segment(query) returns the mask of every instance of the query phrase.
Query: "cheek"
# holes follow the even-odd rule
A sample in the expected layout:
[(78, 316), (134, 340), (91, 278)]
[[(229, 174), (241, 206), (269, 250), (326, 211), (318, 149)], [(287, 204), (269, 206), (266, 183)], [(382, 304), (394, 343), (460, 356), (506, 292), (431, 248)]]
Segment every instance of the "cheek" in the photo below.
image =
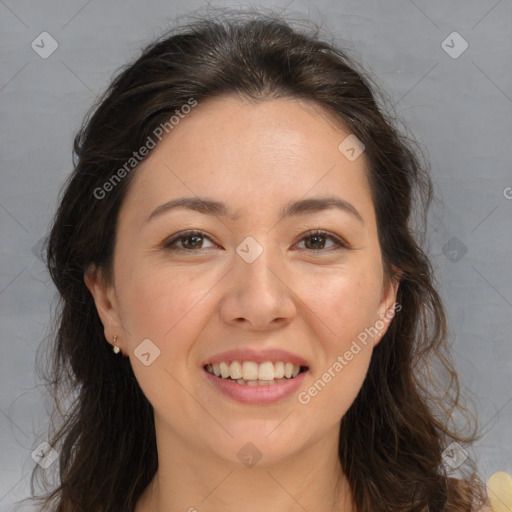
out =
[(358, 277), (352, 274), (325, 281), (314, 293), (310, 293), (307, 304), (316, 314), (316, 336), (323, 347), (323, 356), (319, 358), (310, 379), (298, 395), (298, 401), (304, 409), (305, 421), (312, 411), (317, 411), (314, 415), (323, 415), (325, 423), (333, 425), (340, 420), (350, 407), (360, 390), (367, 373), (373, 349), (373, 338), (377, 332), (372, 329), (375, 323), (381, 288), (375, 284), (379, 281), (364, 276)]
[(123, 324), (132, 343), (139, 338), (154, 338), (164, 345), (167, 338), (171, 338), (174, 331), (187, 325), (186, 317), (193, 310), (201, 309), (201, 299), (208, 288), (208, 283), (201, 283), (199, 278), (192, 277), (189, 272), (185, 273), (175, 269), (171, 271), (169, 269), (147, 268), (142, 271), (132, 273), (120, 277), (119, 296), (123, 298), (120, 307)]
[[(186, 404), (178, 383), (186, 381), (188, 354), (202, 327), (201, 319), (204, 315), (204, 296), (207, 290), (200, 279), (195, 279), (188, 273), (165, 270), (155, 267), (119, 276), (118, 295), (123, 298), (120, 307), (131, 364), (139, 385), (152, 404), (183, 410)], [(148, 352), (150, 356), (142, 356)]]
[(320, 369), (301, 391), (298, 395), (298, 402), (305, 408), (307, 415), (313, 409), (319, 411), (318, 414), (322, 414), (327, 424), (334, 424), (340, 420), (351, 406), (361, 388), (366, 376), (372, 352), (371, 346), (356, 342), (348, 344), (347, 349), (335, 354), (324, 368)]
[(376, 334), (375, 326), (381, 290), (380, 273), (361, 270), (352, 267), (350, 271), (346, 270), (331, 274), (330, 278), (315, 279), (317, 286), (313, 287), (313, 281), (305, 280), (301, 295), (309, 309), (314, 312), (315, 335), (323, 347), (323, 357), (319, 357), (310, 382), (299, 397), (299, 403), (306, 405), (311, 404), (314, 409), (328, 410), (333, 422), (338, 421), (345, 414), (357, 395), (366, 376), (373, 349), (374, 338)]
[(337, 273), (331, 273), (330, 277), (324, 276), (319, 280), (307, 280), (304, 284), (303, 293), (304, 301), (325, 325), (329, 335), (334, 341), (334, 348), (341, 350), (362, 332), (372, 327), (376, 323), (381, 294), (381, 278), (378, 272), (364, 271), (358, 271), (354, 269), (347, 269)]

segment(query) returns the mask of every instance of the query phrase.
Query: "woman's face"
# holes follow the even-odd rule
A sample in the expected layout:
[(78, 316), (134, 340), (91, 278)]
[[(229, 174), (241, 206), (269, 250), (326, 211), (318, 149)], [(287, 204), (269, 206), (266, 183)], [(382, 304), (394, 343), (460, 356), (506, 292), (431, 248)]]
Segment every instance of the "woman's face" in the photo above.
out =
[[(313, 104), (280, 98), (251, 104), (228, 96), (199, 104), (153, 150), (137, 170), (119, 214), (112, 287), (104, 287), (97, 275), (86, 280), (95, 298), (109, 342), (117, 334), (117, 342), (128, 355), (141, 388), (154, 408), (157, 430), (195, 452), (241, 465), (253, 449), (263, 464), (285, 460), (328, 438), (336, 443), (341, 419), (353, 402), (365, 378), (373, 348), (388, 325), (396, 294), (396, 284), (387, 284), (383, 269), (364, 153), (354, 159), (360, 149), (351, 138), (339, 147), (349, 133)], [(308, 368), (290, 380), (282, 376), (284, 362)], [(184, 205), (172, 208), (170, 202), (183, 198), (194, 202), (197, 208)], [(224, 378), (210, 373), (221, 360)], [(339, 206), (322, 206), (324, 199), (339, 201)], [(201, 205), (200, 200), (214, 201), (216, 206)], [(252, 382), (243, 384), (239, 372)]]

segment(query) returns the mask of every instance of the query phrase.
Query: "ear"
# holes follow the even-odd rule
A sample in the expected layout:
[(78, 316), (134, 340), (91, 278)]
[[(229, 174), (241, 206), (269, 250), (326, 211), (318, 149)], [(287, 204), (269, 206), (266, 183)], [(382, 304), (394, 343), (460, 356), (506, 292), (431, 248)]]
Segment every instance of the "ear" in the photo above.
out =
[(103, 271), (92, 264), (84, 274), (84, 282), (91, 293), (95, 303), (98, 314), (104, 327), (104, 333), (107, 341), (113, 346), (114, 335), (118, 336), (116, 343), (121, 349), (123, 340), (121, 335), (124, 332), (115, 297), (115, 291), (114, 286), (108, 283), (104, 276)]
[(391, 275), (385, 279), (383, 287), (381, 301), (378, 310), (378, 318), (375, 324), (378, 334), (374, 339), (374, 345), (378, 344), (386, 332), (395, 314), (401, 310), (402, 306), (396, 303), (397, 294), (400, 281), (403, 271), (393, 266)]

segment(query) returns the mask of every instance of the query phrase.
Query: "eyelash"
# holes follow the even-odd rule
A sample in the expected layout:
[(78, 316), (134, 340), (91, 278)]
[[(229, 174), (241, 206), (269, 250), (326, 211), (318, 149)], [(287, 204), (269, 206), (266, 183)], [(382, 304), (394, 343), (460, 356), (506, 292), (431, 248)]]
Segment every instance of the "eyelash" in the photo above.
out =
[[(175, 244), (181, 240), (194, 236), (198, 236), (202, 238), (207, 238), (213, 242), (204, 232), (195, 230), (189, 230), (177, 234), (163, 243), (163, 248), (171, 252), (189, 252), (191, 253), (203, 250), (201, 249), (185, 249), (176, 247)], [(350, 249), (349, 245), (337, 237), (328, 232), (320, 230), (311, 230), (304, 234), (303, 238), (301, 239), (299, 243), (309, 238), (317, 236), (321, 236), (332, 240), (336, 246), (335, 248), (315, 250), (311, 249), (301, 249), (314, 253), (329, 252), (335, 250)]]

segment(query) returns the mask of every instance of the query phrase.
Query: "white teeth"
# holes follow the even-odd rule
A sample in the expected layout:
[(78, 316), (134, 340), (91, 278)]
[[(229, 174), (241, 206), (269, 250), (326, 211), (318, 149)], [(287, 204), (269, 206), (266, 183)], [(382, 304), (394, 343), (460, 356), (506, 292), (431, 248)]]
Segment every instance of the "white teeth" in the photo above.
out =
[(277, 379), (283, 378), (285, 374), (285, 367), (283, 361), (279, 361), (274, 364), (274, 378)]
[(272, 380), (271, 381), (255, 380), (245, 381), (244, 379), (240, 379), (236, 380), (237, 384), (244, 385), (249, 385), (253, 386), (256, 385), (265, 386), (274, 385), (278, 383), (285, 382), (289, 379), (283, 378), (282, 379)]
[(206, 370), (210, 373), (225, 379), (229, 378), (242, 385), (272, 385), (296, 377), (300, 372), (300, 366), (289, 362), (278, 361), (276, 362), (267, 361), (260, 364), (252, 361), (243, 361), (245, 362), (234, 361), (230, 363), (224, 361), (217, 364), (206, 364)]
[(258, 378), (258, 364), (255, 362), (249, 361), (245, 361), (244, 363), (243, 361), (242, 369), (243, 379), (247, 381), (253, 380), (257, 380)]
[(220, 365), (220, 370), (222, 378), (226, 378), (229, 377), (230, 373), (230, 371), (229, 367), (226, 362), (221, 362)]
[(242, 373), (242, 365), (237, 361), (235, 361), (231, 363), (230, 370), (230, 375), (231, 379), (235, 380), (242, 379), (243, 374)]
[(268, 381), (273, 380), (274, 378), (274, 366), (272, 362), (264, 362), (259, 365), (258, 372), (258, 376), (259, 380)]

